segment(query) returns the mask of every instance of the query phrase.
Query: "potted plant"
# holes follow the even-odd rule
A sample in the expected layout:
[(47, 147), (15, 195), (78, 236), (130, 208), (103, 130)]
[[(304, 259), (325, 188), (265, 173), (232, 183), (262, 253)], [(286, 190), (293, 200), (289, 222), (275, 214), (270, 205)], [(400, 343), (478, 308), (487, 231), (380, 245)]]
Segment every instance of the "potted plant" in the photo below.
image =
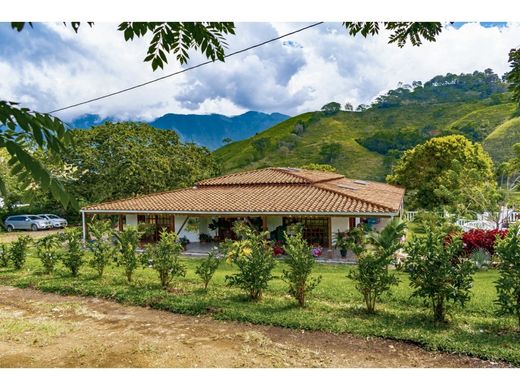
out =
[(340, 251), (341, 257), (344, 258), (347, 256), (347, 252), (348, 250), (351, 246), (351, 241), (349, 237), (348, 232), (342, 232), (338, 231), (335, 235), (334, 242), (335, 248), (339, 249)]
[(182, 245), (184, 252), (187, 248), (187, 246), (190, 242), (190, 240), (185, 236), (179, 238), (179, 243)]

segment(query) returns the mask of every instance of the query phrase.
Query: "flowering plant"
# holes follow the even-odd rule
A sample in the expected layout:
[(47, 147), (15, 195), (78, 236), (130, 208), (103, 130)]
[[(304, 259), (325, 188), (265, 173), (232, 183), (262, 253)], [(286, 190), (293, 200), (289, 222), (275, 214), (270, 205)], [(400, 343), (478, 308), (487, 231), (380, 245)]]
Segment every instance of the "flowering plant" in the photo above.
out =
[(321, 256), (322, 252), (323, 252), (323, 248), (320, 246), (316, 246), (311, 249), (311, 252), (312, 256), (317, 257)]

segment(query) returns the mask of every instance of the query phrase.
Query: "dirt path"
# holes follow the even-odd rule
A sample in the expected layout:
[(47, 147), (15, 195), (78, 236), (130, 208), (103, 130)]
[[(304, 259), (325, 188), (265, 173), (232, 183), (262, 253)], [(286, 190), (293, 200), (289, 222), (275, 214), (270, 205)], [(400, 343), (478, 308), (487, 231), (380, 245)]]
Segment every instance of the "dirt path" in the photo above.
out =
[(371, 338), (367, 339), (348, 335), (335, 335), (323, 332), (308, 332), (214, 320), (208, 317), (185, 316), (138, 307), (126, 306), (96, 298), (66, 297), (31, 290), (0, 286), (0, 367), (498, 367), (502, 365), (468, 357), (428, 352), (410, 344)]

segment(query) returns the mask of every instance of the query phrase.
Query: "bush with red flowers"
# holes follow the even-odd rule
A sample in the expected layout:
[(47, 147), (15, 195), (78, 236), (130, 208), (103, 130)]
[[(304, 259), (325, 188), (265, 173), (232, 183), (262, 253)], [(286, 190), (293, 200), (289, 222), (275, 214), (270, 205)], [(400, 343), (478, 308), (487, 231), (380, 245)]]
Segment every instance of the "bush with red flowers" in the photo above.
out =
[(494, 248), (497, 237), (503, 238), (507, 235), (508, 231), (500, 229), (487, 230), (479, 229), (472, 229), (462, 235), (462, 239), (464, 246), (464, 250), (468, 255), (478, 249), (483, 249), (487, 251), (491, 254), (494, 254)]

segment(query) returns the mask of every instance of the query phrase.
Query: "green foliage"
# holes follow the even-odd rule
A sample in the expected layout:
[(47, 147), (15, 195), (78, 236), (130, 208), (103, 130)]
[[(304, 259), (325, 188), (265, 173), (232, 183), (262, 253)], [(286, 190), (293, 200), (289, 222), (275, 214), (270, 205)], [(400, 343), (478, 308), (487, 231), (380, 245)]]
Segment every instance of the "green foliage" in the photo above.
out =
[(391, 32), (388, 43), (397, 43), (398, 47), (402, 47), (409, 41), (414, 46), (420, 46), (423, 39), (432, 42), (436, 41), (436, 36), (440, 34), (442, 30), (442, 24), (438, 22), (386, 22), (382, 23), (378, 22), (344, 22), (343, 24), (351, 36), (356, 36), (359, 32), (364, 37), (371, 35), (377, 35), (381, 27)]
[(61, 237), (57, 234), (52, 234), (44, 237), (40, 239), (36, 242), (36, 248), (37, 254), (41, 261), (45, 271), (47, 274), (51, 274), (53, 272), (56, 265), (62, 258), (61, 249)]
[(89, 261), (90, 266), (96, 270), (100, 278), (102, 277), (106, 265), (112, 262), (115, 262), (117, 258), (117, 248), (113, 245), (112, 240), (113, 230), (111, 226), (111, 222), (109, 221), (98, 220), (92, 223), (88, 224), (88, 230), (92, 238), (87, 242), (87, 246), (92, 254)]
[(395, 275), (389, 273), (388, 267), (389, 263), (386, 259), (371, 252), (365, 252), (358, 257), (358, 264), (356, 268), (350, 271), (347, 278), (354, 280), (356, 288), (363, 296), (366, 307), (368, 313), (374, 313), (376, 302), (382, 294), (389, 291), (392, 285), (397, 285), (399, 281)]
[(0, 266), (3, 267), (8, 267), (10, 258), (9, 252), (9, 248), (8, 244), (4, 243), (0, 243)]
[(61, 238), (64, 245), (62, 257), (62, 261), (63, 265), (71, 271), (72, 276), (76, 277), (78, 274), (80, 269), (84, 262), (84, 255), (82, 241), (82, 231), (78, 228), (66, 228), (64, 232), (61, 234)]
[(328, 164), (311, 163), (300, 166), (300, 168), (305, 169), (312, 170), (316, 170), (326, 172), (331, 172), (335, 173), (337, 171), (336, 168)]
[(170, 53), (174, 53), (179, 64), (186, 64), (189, 58), (189, 50), (200, 50), (204, 56), (213, 61), (219, 60), (224, 62), (225, 54), (224, 50), (227, 46), (225, 39), (225, 34), (234, 34), (235, 28), (234, 23), (230, 22), (124, 22), (119, 25), (118, 30), (123, 32), (126, 41), (143, 37), (148, 33), (152, 33), (152, 38), (149, 44), (147, 56), (144, 60), (146, 62), (151, 62), (152, 69), (163, 68), (168, 61), (166, 54)]
[(404, 151), (413, 147), (431, 138), (431, 133), (428, 128), (421, 129), (406, 128), (393, 131), (384, 130), (376, 132), (369, 136), (359, 139), (358, 142), (369, 150), (382, 154), (387, 154), (392, 151)]
[(367, 236), (362, 245), (362, 252), (358, 254), (358, 266), (348, 274), (349, 278), (355, 281), (356, 288), (363, 296), (366, 307), (368, 313), (374, 313), (376, 303), (384, 292), (389, 292), (391, 287), (398, 284), (399, 280), (395, 275), (389, 271), (389, 267), (394, 259), (395, 252), (402, 247), (401, 237), (403, 236), (406, 224), (397, 219), (393, 219), (379, 232), (370, 232)]
[(498, 239), (495, 249), (500, 261), (498, 269), (501, 276), (496, 283), (498, 297), (496, 302), (499, 306), (498, 314), (510, 314), (515, 315), (518, 321), (518, 328), (520, 331), (520, 225), (516, 223), (509, 231), (507, 235), (502, 239)]
[(186, 275), (186, 268), (180, 261), (179, 256), (183, 249), (182, 245), (179, 241), (178, 236), (173, 232), (169, 232), (164, 229), (160, 235), (160, 240), (155, 244), (147, 246), (144, 256), (145, 264), (152, 267), (159, 275), (162, 288), (167, 288), (170, 284), (174, 277)]
[[(63, 124), (59, 119), (47, 114), (42, 114), (20, 106), (16, 103), (0, 100), (0, 148), (5, 148), (10, 156), (8, 163), (13, 175), (17, 175), (19, 180), (26, 186), (34, 182), (44, 190), (48, 191), (66, 207), (70, 205), (77, 207), (77, 203), (65, 190), (62, 183), (51, 174), (34, 155), (33, 150), (39, 149), (52, 154), (58, 154), (62, 152), (70, 140), (69, 133), (65, 129)], [(5, 182), (0, 178), (0, 193), (6, 194)]]
[(207, 149), (191, 144), (182, 144), (174, 131), (156, 129), (144, 123), (122, 122), (124, 123), (106, 123), (88, 130), (72, 130), (74, 145), (62, 156), (65, 162), (79, 168), (76, 179), (70, 186), (70, 191), (89, 203), (99, 202), (191, 186), (195, 181), (214, 176), (219, 172), (218, 167)]
[(18, 239), (11, 244), (9, 250), (9, 256), (12, 262), (15, 269), (20, 270), (25, 263), (27, 257), (27, 253), (29, 245), (32, 241), (30, 237), (26, 235), (22, 235), (17, 238)]
[(293, 235), (288, 235), (284, 231), (284, 239), (285, 243), (283, 248), (287, 256), (286, 263), (289, 268), (282, 271), (282, 279), (289, 285), (288, 293), (296, 299), (300, 307), (304, 307), (307, 295), (321, 282), (321, 276), (312, 279), (310, 276), (316, 263), (314, 256), (310, 253), (312, 249), (303, 238), (301, 230)]
[(516, 48), (510, 50), (509, 55), (509, 62), (511, 69), (506, 75), (507, 80), (509, 88), (513, 95), (513, 98), (517, 103), (520, 102), (520, 50)]
[(339, 103), (335, 102), (331, 102), (326, 104), (321, 108), (321, 111), (327, 115), (333, 115), (337, 113), (341, 110), (341, 106)]
[(463, 306), (470, 298), (470, 289), (472, 288), (473, 274), (475, 270), (472, 262), (460, 257), (463, 247), (461, 239), (456, 236), (447, 238), (446, 234), (440, 230), (432, 230), (428, 229), (425, 236), (415, 236), (407, 246), (408, 257), (405, 266), (410, 278), (410, 284), (414, 291), (412, 295), (423, 298), (425, 303), (431, 305), (435, 322), (445, 322), (446, 309), (447, 302), (454, 302)]
[(255, 151), (256, 157), (258, 159), (264, 156), (266, 152), (269, 148), (271, 145), (271, 140), (268, 138), (259, 138), (252, 141), (252, 145)]
[(135, 269), (142, 263), (141, 259), (142, 255), (137, 252), (143, 233), (137, 230), (137, 228), (131, 226), (122, 231), (115, 232), (115, 236), (118, 242), (119, 253), (116, 259), (117, 265), (124, 268), (128, 283), (132, 281), (132, 275)]
[(210, 251), (207, 257), (203, 259), (197, 267), (195, 273), (199, 276), (202, 281), (204, 285), (204, 289), (207, 291), (208, 285), (219, 266), (222, 260), (218, 256), (218, 254), (214, 251)]
[(228, 260), (238, 267), (238, 272), (232, 276), (227, 275), (226, 278), (228, 285), (237, 287), (247, 292), (250, 299), (254, 301), (261, 300), (263, 291), (267, 288), (269, 281), (273, 278), (272, 271), (276, 263), (273, 257), (273, 251), (267, 240), (267, 236), (269, 232), (258, 233), (248, 225), (242, 224), (235, 224), (234, 230), (239, 239), (234, 242), (228, 242), (225, 246), (226, 256)]
[(334, 162), (341, 154), (341, 144), (334, 142), (336, 143), (329, 143), (323, 144), (320, 148), (319, 155), (320, 155), (323, 162), (329, 164)]
[(391, 175), (387, 177), (389, 183), (405, 186), (408, 192), (409, 207), (431, 209), (449, 206), (456, 208), (461, 205), (477, 210), (481, 207), (476, 200), (471, 198), (472, 194), (486, 187), (490, 191), (496, 188), (492, 160), (479, 144), (474, 144), (459, 134), (432, 139), (405, 152), (401, 158), (394, 166)]

